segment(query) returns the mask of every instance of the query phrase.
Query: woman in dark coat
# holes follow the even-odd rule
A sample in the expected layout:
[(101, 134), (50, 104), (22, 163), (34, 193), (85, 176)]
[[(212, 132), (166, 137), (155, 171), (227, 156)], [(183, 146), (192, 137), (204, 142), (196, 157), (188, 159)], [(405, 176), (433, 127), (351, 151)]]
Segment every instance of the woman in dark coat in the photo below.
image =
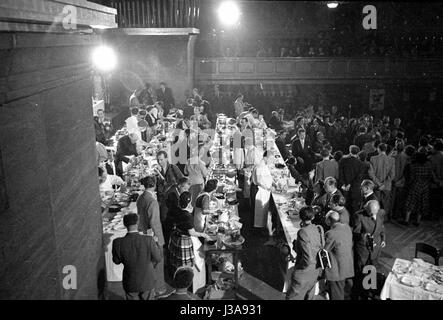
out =
[(404, 224), (408, 225), (412, 213), (415, 213), (415, 221), (414, 225), (418, 226), (422, 216), (429, 213), (429, 203), (430, 185), (435, 178), (430, 161), (428, 161), (427, 156), (426, 149), (420, 146), (414, 160), (410, 167), (409, 175), (410, 175), (410, 183), (409, 191), (406, 202), (406, 215)]

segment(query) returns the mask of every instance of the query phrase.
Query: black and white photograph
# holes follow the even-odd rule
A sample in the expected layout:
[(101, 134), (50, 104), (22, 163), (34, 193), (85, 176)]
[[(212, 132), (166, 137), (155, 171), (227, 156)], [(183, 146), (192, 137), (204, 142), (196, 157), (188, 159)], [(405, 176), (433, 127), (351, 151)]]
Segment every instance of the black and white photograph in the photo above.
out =
[(179, 318), (269, 317), (303, 308), (290, 300), (315, 300), (377, 301), (387, 305), (389, 300), (443, 300), (443, 4), (439, 2), (373, 1), (139, 0), (0, 0), (0, 300), (144, 300), (145, 311), (162, 304), (158, 311)]

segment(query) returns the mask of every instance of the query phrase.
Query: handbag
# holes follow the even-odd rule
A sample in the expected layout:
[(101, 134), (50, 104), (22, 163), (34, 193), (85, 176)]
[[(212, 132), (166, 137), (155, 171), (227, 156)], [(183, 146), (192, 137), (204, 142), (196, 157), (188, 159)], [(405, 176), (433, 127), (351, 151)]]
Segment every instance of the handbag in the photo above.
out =
[(324, 270), (328, 268), (331, 268), (331, 263), (328, 251), (324, 249), (325, 243), (323, 226), (317, 225), (317, 227), (320, 233), (321, 245), (321, 249), (318, 251), (317, 256), (317, 268), (322, 268), (320, 269)]

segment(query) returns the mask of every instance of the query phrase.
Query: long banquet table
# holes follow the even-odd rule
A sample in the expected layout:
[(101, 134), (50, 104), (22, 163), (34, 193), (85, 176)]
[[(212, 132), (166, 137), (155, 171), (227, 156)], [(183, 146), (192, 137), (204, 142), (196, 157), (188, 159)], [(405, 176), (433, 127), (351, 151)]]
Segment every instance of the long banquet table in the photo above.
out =
[[(295, 252), (293, 251), (292, 244), (297, 237), (297, 233), (300, 228), (299, 224), (300, 220), (298, 216), (298, 208), (289, 207), (288, 204), (293, 197), (293, 194), (297, 189), (292, 178), (292, 184), (283, 192), (278, 192), (275, 188), (272, 192), (273, 201), (286, 241), (290, 249), (290, 253), (292, 257), (296, 256)], [(111, 228), (104, 228), (105, 256), (107, 271), (107, 277), (108, 281), (121, 281), (123, 266), (121, 265), (115, 265), (112, 261), (112, 240), (119, 237), (123, 237), (126, 233), (125, 229), (119, 230), (115, 230)], [(275, 156), (274, 161), (274, 165), (271, 165), (271, 172), (274, 178), (274, 181), (281, 180), (281, 174), (282, 170), (288, 171), (281, 155), (273, 140), (268, 140), (268, 143), (271, 143), (271, 150)], [(283, 291), (286, 291), (290, 274), (294, 263), (289, 260), (287, 268), (285, 285)], [(250, 171), (245, 170), (245, 181), (244, 190), (245, 196), (249, 197), (248, 186), (247, 184)], [(136, 203), (131, 201), (128, 211), (137, 213)], [(288, 209), (297, 210), (296, 214), (290, 217), (287, 213)], [(283, 169), (276, 169), (275, 166), (276, 163), (283, 165)], [(116, 140), (114, 145), (116, 145), (117, 139)]]

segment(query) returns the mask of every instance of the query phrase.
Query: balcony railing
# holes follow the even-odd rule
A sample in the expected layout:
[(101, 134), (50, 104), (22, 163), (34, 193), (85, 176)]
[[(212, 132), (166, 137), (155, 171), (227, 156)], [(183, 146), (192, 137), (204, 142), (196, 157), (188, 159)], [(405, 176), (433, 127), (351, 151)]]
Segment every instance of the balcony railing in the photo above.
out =
[(201, 0), (108, 0), (107, 5), (117, 9), (117, 19), (119, 28), (194, 28), (197, 26), (200, 12), (200, 4)]
[(234, 83), (238, 82), (247, 83), (256, 83), (260, 81), (281, 82), (281, 81), (298, 83), (302, 82), (339, 81), (352, 82), (358, 80), (390, 80), (401, 79), (406, 80), (411, 79), (434, 80), (438, 78), (443, 80), (443, 59), (394, 59), (372, 58), (351, 58), (341, 57), (325, 58), (221, 58), (199, 59), (195, 60), (195, 80), (201, 84), (222, 83)]

